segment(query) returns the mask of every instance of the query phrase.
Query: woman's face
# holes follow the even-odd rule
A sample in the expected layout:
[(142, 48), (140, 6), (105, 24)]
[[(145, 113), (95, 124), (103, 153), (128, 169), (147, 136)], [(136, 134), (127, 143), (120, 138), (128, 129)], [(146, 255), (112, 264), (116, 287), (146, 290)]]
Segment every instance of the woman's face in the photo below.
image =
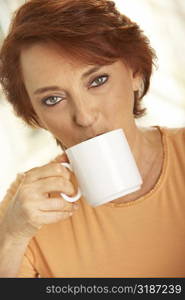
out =
[(41, 126), (49, 131), (60, 141), (64, 144), (67, 148), (104, 132), (119, 128), (123, 128), (128, 133), (135, 124), (133, 115), (134, 91), (139, 90), (140, 81), (140, 77), (134, 77), (132, 71), (119, 60), (112, 64), (103, 66), (97, 65), (88, 65), (70, 58), (65, 54), (50, 45), (42, 44), (38, 44), (21, 51), (21, 64), (24, 81), (27, 91), (34, 109), (39, 119)]

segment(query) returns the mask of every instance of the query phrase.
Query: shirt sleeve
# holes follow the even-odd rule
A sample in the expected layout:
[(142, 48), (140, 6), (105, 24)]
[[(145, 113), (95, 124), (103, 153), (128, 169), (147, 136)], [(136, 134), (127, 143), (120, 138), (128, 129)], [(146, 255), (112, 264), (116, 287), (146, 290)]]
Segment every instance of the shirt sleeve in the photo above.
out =
[(18, 275), (18, 278), (39, 278), (40, 276), (35, 267), (34, 268), (35, 263), (34, 260), (34, 256), (29, 245), (28, 246), (24, 255), (21, 266), (20, 267)]

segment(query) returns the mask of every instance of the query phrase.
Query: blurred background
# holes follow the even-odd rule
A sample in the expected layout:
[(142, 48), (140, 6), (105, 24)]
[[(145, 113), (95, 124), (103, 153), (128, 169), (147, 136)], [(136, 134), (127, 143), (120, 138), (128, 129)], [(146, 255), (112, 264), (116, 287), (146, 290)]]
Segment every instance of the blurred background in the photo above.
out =
[[(169, 127), (180, 127), (185, 126), (185, 54), (185, 40), (184, 36), (185, 26), (185, 0), (115, 0), (117, 7), (125, 14), (133, 20), (137, 22), (149, 38), (152, 46), (156, 51), (158, 58), (158, 67), (152, 75), (150, 91), (144, 99), (144, 104), (147, 109), (147, 115), (136, 122), (142, 126), (159, 125)], [(0, 88), (0, 202), (10, 184), (15, 179), (16, 174), (37, 166), (47, 163), (61, 152), (54, 139), (48, 132), (40, 129), (31, 129), (15, 116), (12, 109), (6, 101), (5, 97)], [(10, 22), (12, 14), (19, 6), (26, 2), (25, 0), (0, 0), (0, 42), (2, 42), (7, 32)]]

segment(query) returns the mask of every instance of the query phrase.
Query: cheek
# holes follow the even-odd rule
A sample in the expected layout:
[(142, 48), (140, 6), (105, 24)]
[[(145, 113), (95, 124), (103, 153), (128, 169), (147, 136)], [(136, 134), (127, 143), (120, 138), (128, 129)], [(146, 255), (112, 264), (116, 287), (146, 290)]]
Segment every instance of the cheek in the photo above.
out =
[(54, 114), (47, 114), (42, 108), (38, 107), (37, 106), (33, 104), (33, 107), (35, 111), (39, 121), (40, 126), (52, 132), (58, 127), (57, 122), (58, 118), (54, 117)]
[(40, 118), (42, 125), (43, 123), (44, 128), (48, 130), (49, 131), (54, 134), (59, 131), (62, 126), (62, 125), (59, 118), (53, 115), (51, 116), (52, 115), (47, 116), (49, 115), (41, 115)]
[(134, 94), (133, 94), (132, 90), (124, 88), (121, 86), (119, 86), (119, 87), (110, 93), (109, 92), (109, 97), (107, 102), (106, 109), (107, 109), (111, 112), (115, 112), (119, 114), (119, 112), (127, 111), (127, 112), (132, 110), (134, 98)]
[(118, 122), (123, 122), (124, 119), (126, 123), (131, 118), (132, 118), (133, 114), (134, 94), (132, 88), (127, 83), (127, 86), (121, 82), (116, 82), (116, 83), (112, 85), (112, 88), (109, 93), (109, 98), (108, 96), (104, 110), (105, 116), (107, 120), (112, 120), (112, 122), (116, 124)]
[(38, 112), (40, 122), (43, 128), (50, 132), (51, 134), (57, 138), (62, 141), (63, 140), (69, 139), (70, 135), (72, 137), (74, 134), (72, 129), (70, 125), (70, 120), (68, 120), (67, 116), (63, 114), (55, 112), (47, 114), (48, 113), (39, 112), (41, 113)]

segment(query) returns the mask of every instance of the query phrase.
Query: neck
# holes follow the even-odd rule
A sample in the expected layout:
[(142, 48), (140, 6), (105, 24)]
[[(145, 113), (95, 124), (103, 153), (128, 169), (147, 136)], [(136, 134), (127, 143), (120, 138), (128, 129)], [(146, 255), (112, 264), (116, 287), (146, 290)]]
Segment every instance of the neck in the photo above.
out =
[(137, 165), (142, 176), (146, 173), (148, 164), (154, 160), (159, 153), (159, 151), (161, 148), (161, 140), (160, 133), (155, 128), (151, 128), (137, 127), (134, 122), (134, 124), (128, 128), (125, 132), (128, 142)]
[(151, 128), (137, 127), (134, 123), (133, 126), (130, 126), (129, 129), (125, 130), (124, 131), (130, 147), (140, 173), (143, 180), (143, 183), (140, 190), (127, 195), (121, 198), (112, 201), (118, 203), (126, 202), (134, 200), (143, 195), (151, 189), (155, 184), (160, 174), (162, 166), (163, 154), (161, 138), (160, 132), (155, 128)]

